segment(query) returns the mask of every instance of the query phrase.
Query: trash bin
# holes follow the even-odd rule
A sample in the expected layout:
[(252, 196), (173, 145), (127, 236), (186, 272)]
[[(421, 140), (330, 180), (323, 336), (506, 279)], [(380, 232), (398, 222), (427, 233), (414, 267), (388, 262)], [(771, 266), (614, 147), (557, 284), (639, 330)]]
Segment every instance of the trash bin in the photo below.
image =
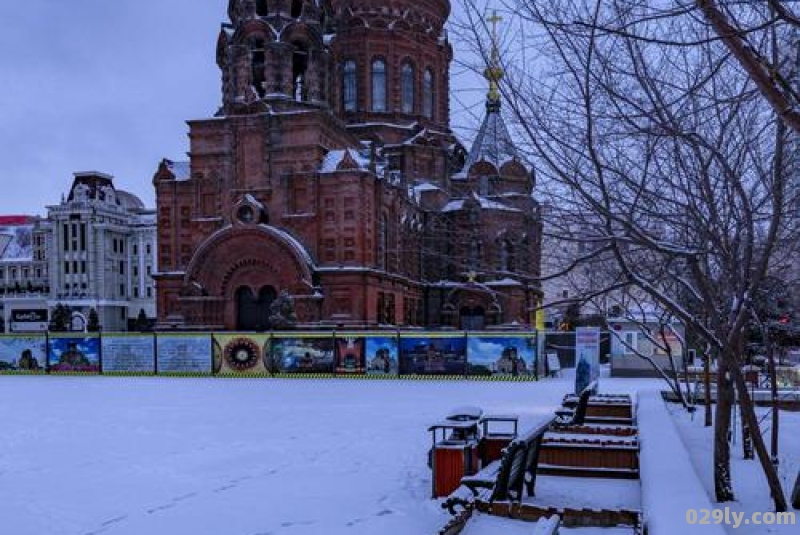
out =
[(478, 422), (473, 420), (461, 421), (447, 420), (429, 427), (433, 441), (433, 446), (431, 452), (432, 484), (433, 499), (449, 495), (460, 486), (461, 477), (475, 474), (479, 469), (480, 461), (478, 453)]
[(503, 449), (507, 447), (516, 437), (518, 432), (518, 415), (499, 415), (487, 415), (482, 417), (479, 422), (482, 430), (479, 449), (483, 468), (492, 462), (501, 458)]
[(479, 407), (471, 406), (462, 406), (451, 409), (445, 419), (449, 421), (472, 421), (476, 422), (479, 421), (483, 414), (483, 410)]

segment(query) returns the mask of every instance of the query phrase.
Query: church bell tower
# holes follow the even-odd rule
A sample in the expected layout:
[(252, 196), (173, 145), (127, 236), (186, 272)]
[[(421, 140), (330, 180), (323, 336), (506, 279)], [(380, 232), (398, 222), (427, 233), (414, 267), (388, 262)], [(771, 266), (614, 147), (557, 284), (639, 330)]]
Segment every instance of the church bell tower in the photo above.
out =
[(328, 0), (230, 0), (228, 11), (230, 22), (222, 24), (217, 47), (217, 62), (222, 72), (222, 86), (223, 98), (221, 116), (263, 112), (268, 104), (284, 106), (302, 103), (327, 107), (329, 103), (331, 55), (324, 36), (330, 23), (330, 8)]

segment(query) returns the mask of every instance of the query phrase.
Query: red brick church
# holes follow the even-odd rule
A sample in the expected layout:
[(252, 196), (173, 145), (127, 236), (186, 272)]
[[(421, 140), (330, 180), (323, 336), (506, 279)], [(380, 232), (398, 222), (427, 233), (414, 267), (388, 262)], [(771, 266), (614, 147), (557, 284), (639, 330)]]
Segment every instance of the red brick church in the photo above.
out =
[(269, 330), (269, 304), (284, 291), (292, 297), (300, 326), (352, 327), (409, 326), (468, 328), (529, 324), (540, 295), (541, 222), (530, 170), (518, 155), (500, 113), (500, 98), (496, 85), (503, 73), (496, 66), (486, 70), (490, 85), (485, 120), (470, 150), (466, 150), (451, 132), (449, 106), (449, 68), (453, 55), (444, 26), (450, 11), (449, 0), (229, 0), (228, 17), (219, 34), (216, 59), (222, 73), (222, 105), (213, 118), (191, 121), (189, 162), (163, 160), (154, 178), (158, 213), (159, 273), (155, 276), (160, 329)]

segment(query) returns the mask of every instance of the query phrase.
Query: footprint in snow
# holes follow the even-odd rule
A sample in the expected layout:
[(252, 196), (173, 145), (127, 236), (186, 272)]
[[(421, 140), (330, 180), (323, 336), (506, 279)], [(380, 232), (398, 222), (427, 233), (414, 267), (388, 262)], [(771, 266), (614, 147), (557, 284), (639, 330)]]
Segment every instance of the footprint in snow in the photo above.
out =
[(123, 515), (118, 517), (105, 521), (100, 525), (105, 526), (109, 526), (123, 521), (127, 519), (129, 515)]
[(153, 514), (157, 512), (169, 509), (175, 507), (176, 503), (171, 503), (169, 504), (161, 505), (148, 510), (147, 511), (148, 514)]

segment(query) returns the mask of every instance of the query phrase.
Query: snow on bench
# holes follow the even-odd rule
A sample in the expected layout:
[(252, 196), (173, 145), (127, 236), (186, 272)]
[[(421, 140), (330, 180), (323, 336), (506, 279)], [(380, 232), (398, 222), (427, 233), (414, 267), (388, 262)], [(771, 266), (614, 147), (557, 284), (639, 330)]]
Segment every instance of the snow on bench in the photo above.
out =
[(556, 535), (559, 533), (560, 521), (560, 517), (556, 515), (540, 519), (535, 523), (533, 535)]
[[(551, 426), (553, 419), (547, 419), (512, 442), (505, 450), (501, 459), (490, 464), (475, 475), (462, 477), (460, 486), (441, 505), (452, 514), (456, 514), (456, 507), (464, 507), (475, 500), (490, 502), (501, 501), (519, 502), (523, 497), (524, 492), (533, 497), (537, 478), (537, 469), (541, 444), (544, 435)], [(469, 490), (471, 496), (466, 493), (465, 488)]]

